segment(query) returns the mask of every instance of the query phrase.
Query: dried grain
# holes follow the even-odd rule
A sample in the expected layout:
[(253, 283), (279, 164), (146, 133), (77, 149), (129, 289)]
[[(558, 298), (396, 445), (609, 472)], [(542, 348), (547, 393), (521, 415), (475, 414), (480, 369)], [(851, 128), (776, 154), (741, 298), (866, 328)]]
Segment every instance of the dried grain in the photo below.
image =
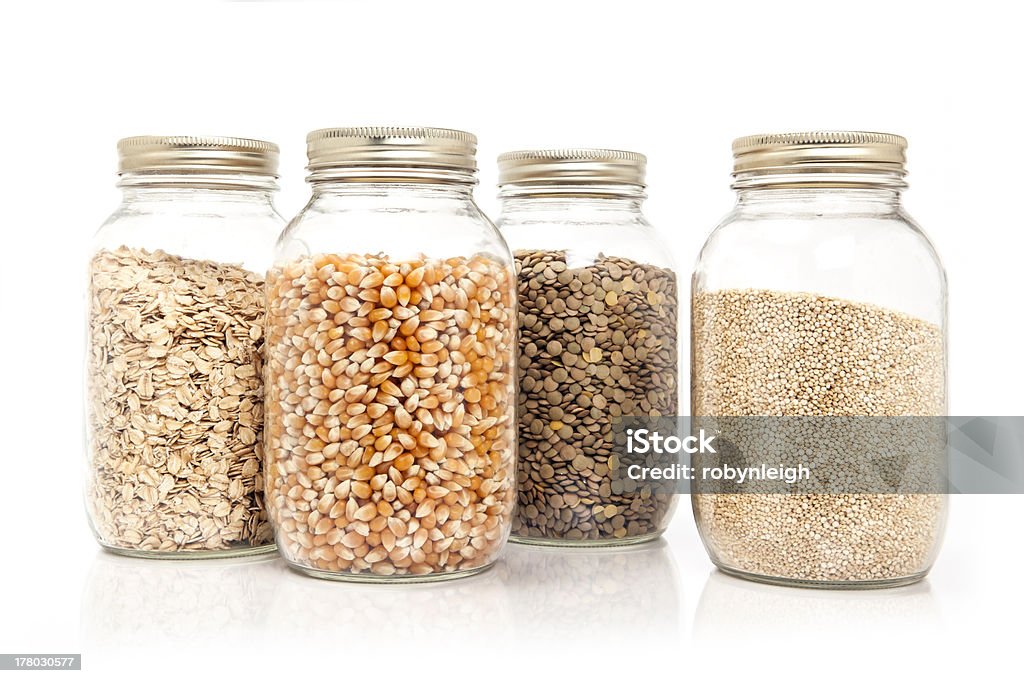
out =
[(115, 250), (100, 250), (91, 261), (88, 375), (88, 428), (89, 456), (87, 502), (94, 528), (102, 544), (115, 548), (148, 551), (222, 550), (271, 544), (270, 530), (263, 507), (260, 434), (263, 421), (262, 367), (263, 277), (239, 267), (121, 246)]
[(412, 576), (476, 570), (491, 563), (507, 537), (514, 500), (514, 294), (511, 269), (486, 256), (393, 260), (381, 255), (331, 255), (302, 258), (273, 269), (268, 277), (267, 502), (281, 552), (292, 563), (321, 572), (373, 576)]
[[(693, 414), (715, 416), (815, 416), (819, 415), (862, 416), (943, 415), (945, 410), (945, 364), (943, 331), (938, 326), (898, 312), (871, 305), (814, 295), (763, 290), (727, 290), (697, 293), (693, 300)], [(927, 569), (932, 562), (945, 517), (945, 497), (931, 494), (695, 494), (692, 499), (698, 527), (714, 559), (725, 567), (755, 575), (816, 582), (889, 581), (913, 576)]]

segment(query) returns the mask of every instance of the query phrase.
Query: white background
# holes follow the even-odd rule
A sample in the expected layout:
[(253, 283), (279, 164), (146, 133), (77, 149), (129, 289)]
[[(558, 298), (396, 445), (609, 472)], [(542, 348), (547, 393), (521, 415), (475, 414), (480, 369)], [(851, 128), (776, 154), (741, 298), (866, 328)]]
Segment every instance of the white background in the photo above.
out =
[(719, 3), (524, 1), (387, 3), (383, 2), (152, 4), (5, 4), (0, 24), (3, 220), (2, 316), (3, 476), (0, 494), (4, 579), (0, 586), (0, 652), (85, 652), (85, 676), (215, 680), (214, 674), (278, 679), (547, 680), (556, 672), (586, 680), (650, 676), (710, 680), (877, 679), (1020, 675), (1024, 496), (957, 496), (945, 548), (929, 580), (911, 589), (841, 594), (761, 587), (713, 573), (684, 503), (662, 544), (631, 554), (552, 554), (513, 548), (494, 572), (436, 588), (345, 587), (292, 575), (277, 562), (173, 564), (121, 560), (97, 551), (82, 513), (81, 375), (84, 267), (91, 235), (116, 204), (115, 141), (136, 134), (215, 134), (269, 138), (283, 147), (280, 213), (290, 217), (304, 204), (304, 134), (312, 128), (340, 125), (437, 125), (474, 131), (480, 138), (480, 204), (496, 216), (494, 157), (507, 149), (546, 146), (600, 146), (642, 151), (650, 157), (648, 215), (671, 245), (682, 270), (689, 269), (706, 235), (731, 205), (729, 142), (743, 133), (846, 127), (902, 133), (910, 139), (908, 208), (931, 236), (950, 273), (952, 414), (1024, 414), (1021, 281), (1024, 228), (1019, 199), (1023, 140), (1021, 19), (1008, 3), (789, 2)]

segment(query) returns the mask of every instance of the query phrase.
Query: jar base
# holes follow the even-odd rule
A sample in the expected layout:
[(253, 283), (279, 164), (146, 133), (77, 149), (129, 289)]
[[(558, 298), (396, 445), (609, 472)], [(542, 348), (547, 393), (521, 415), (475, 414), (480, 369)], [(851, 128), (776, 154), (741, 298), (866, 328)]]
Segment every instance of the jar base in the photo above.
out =
[(821, 581), (789, 578), (757, 574), (731, 568), (716, 563), (717, 569), (723, 573), (737, 578), (758, 583), (795, 588), (803, 588), (823, 590), (866, 590), (902, 587), (914, 584), (925, 578), (929, 570), (924, 571), (910, 575), (888, 579), (845, 581)]
[(230, 558), (261, 556), (276, 553), (277, 549), (276, 543), (262, 546), (250, 546), (213, 550), (156, 551), (124, 548), (109, 545), (99, 542), (99, 544), (103, 550), (112, 554), (128, 557), (152, 560), (168, 560), (172, 561), (195, 560), (210, 560)]
[(456, 571), (417, 575), (406, 574), (402, 575), (377, 575), (366, 573), (350, 573), (334, 572), (319, 570), (290, 562), (286, 559), (287, 566), (295, 572), (318, 579), (342, 583), (385, 584), (395, 585), (402, 584), (437, 583), (466, 578), (480, 574), (492, 568), (495, 562), (470, 569)]
[(664, 530), (649, 534), (627, 537), (620, 539), (615, 538), (607, 539), (588, 539), (576, 540), (560, 538), (524, 536), (519, 536), (513, 533), (508, 542), (522, 545), (548, 547), (575, 548), (609, 548), (638, 545), (652, 542), (663, 536)]

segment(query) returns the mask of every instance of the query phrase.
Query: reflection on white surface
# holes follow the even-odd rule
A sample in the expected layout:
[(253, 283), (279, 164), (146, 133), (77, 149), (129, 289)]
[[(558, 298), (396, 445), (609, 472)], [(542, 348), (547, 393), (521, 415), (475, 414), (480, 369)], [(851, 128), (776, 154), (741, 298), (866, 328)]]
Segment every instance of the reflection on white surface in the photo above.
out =
[(494, 569), (463, 579), (433, 583), (391, 585), (348, 583), (312, 578), (288, 569), (282, 562), (272, 585), (267, 586), (265, 595), (270, 606), (270, 632), (273, 637), (305, 643), (343, 642), (346, 647), (363, 647), (370, 651), (387, 651), (387, 642), (402, 648), (429, 647), (435, 642), (464, 643), (499, 637), (502, 626), (508, 619), (508, 602), (505, 588)]
[(594, 550), (550, 548), (510, 545), (498, 573), (502, 574), (509, 591), (516, 641), (549, 640), (563, 643), (576, 641), (587, 642), (606, 649), (612, 641), (630, 641), (639, 645), (678, 640), (680, 634), (681, 592), (676, 569), (667, 545), (662, 539), (642, 546)]
[(660, 541), (636, 548), (616, 550), (549, 550), (510, 545), (495, 567), (477, 576), (448, 582), (407, 585), (374, 585), (342, 583), (311, 578), (292, 571), (279, 559), (184, 561), (156, 561), (124, 558), (100, 551), (96, 556), (83, 595), (81, 617), (83, 644), (87, 650), (161, 650), (177, 645), (214, 651), (239, 645), (245, 649), (290, 646), (293, 653), (341, 647), (344, 651), (389, 652), (389, 644), (426, 653), (453, 644), (474, 649), (468, 657), (501, 651), (519, 641), (550, 641), (554, 648), (572, 644), (605, 648), (610, 640), (633, 639), (640, 644), (678, 639), (681, 604), (677, 573), (666, 544)]
[(695, 613), (693, 631), (694, 639), (736, 642), (779, 639), (783, 640), (795, 636), (812, 636), (833, 637), (847, 632), (884, 637), (894, 633), (926, 636), (942, 631), (941, 611), (927, 580), (907, 587), (871, 590), (830, 590), (782, 587), (761, 584), (728, 576), (713, 570), (706, 583)]
[(143, 648), (190, 644), (206, 644), (212, 647), (221, 647), (228, 643), (250, 642), (267, 621), (266, 584), (276, 575), (274, 555), (248, 559), (200, 560), (171, 561), (129, 558), (98, 551), (86, 582), (81, 609), (82, 640), (86, 648)]

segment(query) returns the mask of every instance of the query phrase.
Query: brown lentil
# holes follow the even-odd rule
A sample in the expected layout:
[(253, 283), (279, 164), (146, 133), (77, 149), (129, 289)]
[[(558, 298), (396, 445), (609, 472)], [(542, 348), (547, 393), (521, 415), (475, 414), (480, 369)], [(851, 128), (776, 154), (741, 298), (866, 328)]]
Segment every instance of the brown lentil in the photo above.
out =
[(268, 278), (267, 504), (283, 556), (292, 563), (319, 572), (371, 576), (420, 575), (474, 570), (489, 565), (506, 539), (514, 503), (513, 314), (512, 270), (485, 256), (394, 261), (384, 256), (326, 255), (303, 258), (273, 269)]
[(569, 269), (564, 251), (524, 250), (515, 252), (519, 298), (519, 511), (512, 532), (520, 538), (614, 543), (659, 534), (672, 509), (672, 495), (620, 494), (612, 492), (613, 418), (634, 415), (675, 415), (678, 409), (677, 288), (674, 271), (618, 257), (599, 256), (591, 265)]
[[(723, 416), (835, 415), (846, 416), (937, 416), (945, 413), (945, 373), (944, 336), (939, 326), (881, 307), (809, 294), (759, 290), (726, 290), (696, 293), (693, 300), (693, 345), (692, 407), (694, 415)], [(945, 496), (929, 494), (695, 494), (691, 499), (699, 530), (715, 562), (726, 569), (763, 577), (812, 582), (855, 582), (892, 581), (916, 575), (930, 568), (945, 519)]]
[(112, 549), (132, 551), (214, 551), (263, 546), (272, 549), (271, 532), (263, 507), (262, 451), (261, 438), (263, 419), (262, 354), (264, 313), (262, 276), (233, 265), (177, 257), (163, 252), (124, 248), (97, 251), (90, 265), (89, 349), (87, 377), (89, 462), (86, 500), (99, 541)]

